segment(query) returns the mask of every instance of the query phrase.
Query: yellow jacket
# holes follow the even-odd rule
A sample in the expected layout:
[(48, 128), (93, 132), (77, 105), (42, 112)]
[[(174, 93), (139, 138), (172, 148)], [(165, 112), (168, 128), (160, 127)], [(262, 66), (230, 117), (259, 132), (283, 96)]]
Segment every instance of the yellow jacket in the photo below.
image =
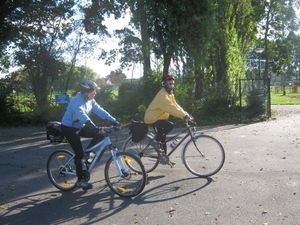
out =
[(173, 94), (168, 94), (168, 93), (163, 87), (157, 94), (148, 107), (145, 114), (144, 118), (144, 122), (147, 124), (151, 124), (159, 120), (166, 120), (168, 119), (170, 115), (180, 118), (184, 118), (184, 117), (189, 114), (183, 110), (180, 105), (178, 105)]

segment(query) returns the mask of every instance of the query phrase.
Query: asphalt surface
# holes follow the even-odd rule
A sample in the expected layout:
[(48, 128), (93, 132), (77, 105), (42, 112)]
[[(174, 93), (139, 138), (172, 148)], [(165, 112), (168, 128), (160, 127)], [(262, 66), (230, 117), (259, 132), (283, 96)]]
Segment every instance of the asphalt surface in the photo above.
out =
[[(219, 173), (206, 179), (196, 177), (187, 171), (181, 161), (178, 149), (170, 158), (177, 163), (173, 169), (165, 165), (160, 165), (152, 172), (148, 174), (148, 182), (143, 192), (138, 196), (132, 199), (124, 199), (112, 193), (106, 185), (104, 178), (103, 166), (105, 159), (101, 160), (98, 168), (91, 178), (94, 188), (85, 192), (80, 189), (70, 192), (61, 192), (52, 185), (48, 179), (46, 172), (46, 164), (48, 156), (56, 149), (70, 149), (69, 144), (50, 145), (46, 138), (45, 127), (17, 128), (0, 128), (0, 225), (67, 224), (142, 225), (195, 224), (199, 225), (218, 224), (233, 225), (246, 224), (267, 225), (300, 224), (300, 136), (299, 132), (300, 118), (300, 105), (296, 106), (271, 106), (275, 113), (271, 120), (252, 124), (243, 124), (215, 127), (200, 127), (198, 130), (215, 137), (222, 143), (226, 152), (225, 164)], [(119, 134), (118, 144), (119, 148), (127, 136), (127, 130), (123, 129)]]

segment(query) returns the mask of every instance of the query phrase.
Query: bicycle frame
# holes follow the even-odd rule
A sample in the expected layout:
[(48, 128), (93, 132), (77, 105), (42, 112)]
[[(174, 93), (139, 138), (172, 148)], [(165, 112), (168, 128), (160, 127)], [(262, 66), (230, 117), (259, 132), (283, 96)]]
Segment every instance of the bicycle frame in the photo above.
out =
[[(88, 171), (90, 174), (93, 169), (95, 165), (97, 160), (102, 158), (102, 154), (103, 155), (105, 151), (104, 151), (107, 146), (108, 146), (111, 151), (113, 148), (111, 141), (109, 137), (105, 137), (102, 141), (93, 146), (92, 146), (89, 148), (84, 150), (84, 153), (89, 153), (95, 149), (99, 148), (98, 149), (87, 171)], [(114, 156), (116, 154), (115, 152)]]
[[(195, 135), (192, 129), (194, 128), (191, 125), (187, 124), (187, 127), (183, 129), (180, 133), (175, 134), (170, 137), (167, 138), (165, 142), (166, 144), (180, 136), (181, 134), (186, 133), (184, 137), (182, 138), (180, 138), (180, 140), (176, 146), (169, 152), (165, 153), (169, 156), (172, 155), (177, 148), (189, 137), (194, 138)], [(149, 137), (154, 138), (155, 135), (154, 134), (150, 132), (150, 133)], [(199, 150), (198, 148), (197, 148), (200, 153), (202, 154)], [(195, 146), (197, 147), (196, 144)]]
[[(118, 163), (115, 163), (119, 176), (123, 176), (123, 172), (125, 172), (121, 170), (125, 168), (123, 161), (119, 159), (118, 158), (116, 155), (118, 151), (118, 150), (112, 143), (109, 137), (107, 136), (101, 141), (95, 145), (90, 147), (91, 148), (84, 149), (84, 153), (89, 153), (98, 148), (98, 149), (91, 163), (88, 168), (87, 172), (90, 173), (93, 169), (96, 163), (96, 161), (101, 159), (105, 151), (106, 147), (108, 147), (111, 153), (113, 160)], [(63, 167), (60, 171), (64, 174), (75, 175), (76, 177), (76, 171), (69, 172), (63, 171)], [(67, 161), (66, 165), (68, 165), (70, 164), (72, 160), (74, 160), (75, 155), (74, 155)]]

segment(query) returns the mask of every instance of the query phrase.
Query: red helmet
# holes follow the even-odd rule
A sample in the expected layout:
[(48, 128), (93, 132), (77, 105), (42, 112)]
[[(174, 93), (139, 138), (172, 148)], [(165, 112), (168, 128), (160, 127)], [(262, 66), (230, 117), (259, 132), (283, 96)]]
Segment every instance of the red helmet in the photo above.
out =
[(174, 80), (175, 82), (175, 78), (171, 75), (167, 74), (169, 75), (166, 75), (162, 76), (162, 82), (169, 80)]
[(172, 80), (175, 81), (175, 78), (171, 75), (167, 74), (169, 75), (164, 75), (162, 78), (162, 85), (169, 94), (171, 94), (173, 90), (174, 86), (175, 85), (171, 86), (173, 87), (169, 86), (168, 81)]

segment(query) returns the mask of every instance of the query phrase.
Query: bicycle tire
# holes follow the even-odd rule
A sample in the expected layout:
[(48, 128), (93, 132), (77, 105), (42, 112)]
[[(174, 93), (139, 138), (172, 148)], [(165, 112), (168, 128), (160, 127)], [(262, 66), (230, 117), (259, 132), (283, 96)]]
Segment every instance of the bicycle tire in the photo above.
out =
[[(130, 136), (125, 142), (123, 146), (123, 152), (128, 152), (138, 157), (141, 161), (144, 166), (146, 173), (150, 173), (151, 172), (158, 166), (159, 162), (158, 158), (158, 154), (153, 147), (154, 146), (149, 145), (150, 140), (153, 139), (148, 136), (147, 136), (139, 142), (134, 142), (132, 141), (132, 137)], [(138, 169), (133, 167), (133, 165), (129, 165), (131, 169), (139, 173), (142, 171), (138, 171)], [(148, 145), (148, 149), (144, 149), (147, 147)]]
[[(147, 176), (143, 165), (138, 157), (129, 153), (125, 152), (118, 152), (116, 156), (117, 156), (118, 160), (122, 160), (122, 163), (125, 167), (126, 171), (124, 176), (120, 177), (120, 176), (116, 167), (115, 162), (112, 157), (109, 158), (105, 166), (105, 177), (107, 184), (113, 192), (122, 197), (132, 197), (136, 196), (142, 192), (146, 184)], [(126, 162), (130, 162), (130, 164), (139, 169), (142, 173), (138, 173), (130, 168)], [(120, 164), (120, 162), (117, 163)]]
[[(211, 136), (202, 134), (198, 134), (194, 138), (187, 141), (183, 149), (182, 156), (183, 162), (186, 168), (193, 174), (200, 177), (207, 177), (211, 176), (215, 174), (222, 168), (225, 161), (225, 152), (223, 147), (219, 141)], [(204, 158), (197, 150), (195, 146), (196, 144), (198, 148), (204, 155)]]
[[(47, 173), (48, 177), (53, 185), (57, 188), (63, 191), (68, 191), (72, 190), (76, 188), (77, 179), (76, 172), (76, 168), (73, 160), (67, 165), (66, 166), (67, 161), (74, 155), (69, 151), (65, 150), (58, 150), (54, 152), (53, 152), (48, 159), (47, 164)], [(61, 172), (61, 168), (62, 169), (68, 172), (74, 172), (74, 175), (69, 174), (65, 174)]]

